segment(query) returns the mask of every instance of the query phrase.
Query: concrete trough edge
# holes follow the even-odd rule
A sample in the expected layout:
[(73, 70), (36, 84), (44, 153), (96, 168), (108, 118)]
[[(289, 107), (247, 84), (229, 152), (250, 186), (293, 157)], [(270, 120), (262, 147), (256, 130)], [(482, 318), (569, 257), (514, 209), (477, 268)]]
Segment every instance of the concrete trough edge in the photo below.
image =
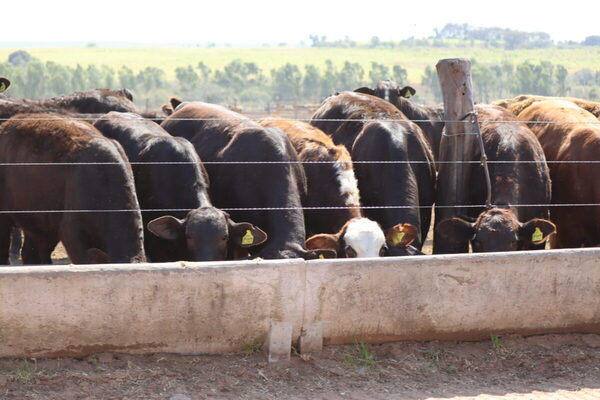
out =
[(414, 257), (343, 260), (261, 260), (202, 263), (179, 262), (158, 264), (15, 267), (0, 267), (0, 357), (42, 357), (79, 356), (106, 351), (142, 354), (165, 352), (184, 354), (225, 353), (252, 348), (264, 342), (272, 322), (286, 322), (292, 325), (294, 343), (299, 339), (303, 326), (322, 323), (325, 343), (382, 342), (401, 340), (474, 340), (505, 333), (534, 334), (561, 332), (600, 333), (600, 249), (570, 249), (527, 252), (420, 256)]

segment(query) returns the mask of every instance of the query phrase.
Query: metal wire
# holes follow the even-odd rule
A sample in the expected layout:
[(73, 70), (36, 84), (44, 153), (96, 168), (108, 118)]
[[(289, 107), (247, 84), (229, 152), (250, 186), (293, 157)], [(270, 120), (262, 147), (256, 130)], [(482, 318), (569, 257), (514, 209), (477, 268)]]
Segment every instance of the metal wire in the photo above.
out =
[[(399, 119), (382, 118), (364, 119), (324, 119), (302, 118), (259, 118), (241, 117), (239, 118), (168, 118), (169, 121), (204, 121), (208, 122), (225, 121), (297, 121), (310, 122), (314, 121), (321, 122), (405, 122), (410, 121), (416, 123), (437, 122), (450, 123), (455, 123), (466, 122), (459, 120), (447, 120), (427, 119), (421, 120)], [(78, 121), (108, 121), (115, 120), (115, 118), (77, 117), (47, 117), (43, 118), (0, 118), (0, 121)], [(600, 124), (600, 120), (596, 121), (532, 121), (510, 120), (487, 120), (483, 123), (514, 123), (537, 124)], [(139, 122), (139, 119), (119, 119), (119, 121), (126, 121)], [(164, 120), (168, 117), (163, 118), (143, 118), (146, 120)]]
[[(220, 165), (241, 164), (245, 165), (278, 164), (335, 164), (340, 163), (363, 164), (429, 164), (433, 163), (438, 164), (481, 164), (481, 160), (455, 161), (438, 161), (416, 160), (381, 160), (321, 161), (302, 161), (299, 160), (295, 161), (200, 161), (201, 164), (208, 165)], [(0, 163), (0, 166), (64, 166), (97, 165), (122, 165), (126, 162), (16, 162), (14, 163)], [(600, 160), (566, 160), (562, 161), (558, 160), (554, 161), (540, 160), (501, 160), (489, 161), (488, 159), (487, 164), (600, 164)], [(132, 165), (194, 165), (198, 162), (161, 161), (155, 162), (128, 162)]]
[[(304, 210), (334, 210), (357, 209), (365, 210), (376, 209), (421, 209), (436, 208), (440, 209), (463, 208), (486, 208), (486, 204), (476, 205), (472, 205), (441, 205), (421, 206), (405, 205), (383, 206), (368, 206), (320, 207), (243, 207), (218, 208), (223, 211), (281, 211)], [(47, 213), (51, 214), (66, 213), (114, 213), (118, 212), (122, 213), (129, 212), (189, 212), (190, 208), (178, 209), (117, 209), (97, 210), (91, 209), (69, 210), (0, 210), (0, 214), (38, 214)], [(521, 204), (509, 205), (509, 207), (588, 207), (600, 206), (600, 203), (574, 203), (568, 204)]]

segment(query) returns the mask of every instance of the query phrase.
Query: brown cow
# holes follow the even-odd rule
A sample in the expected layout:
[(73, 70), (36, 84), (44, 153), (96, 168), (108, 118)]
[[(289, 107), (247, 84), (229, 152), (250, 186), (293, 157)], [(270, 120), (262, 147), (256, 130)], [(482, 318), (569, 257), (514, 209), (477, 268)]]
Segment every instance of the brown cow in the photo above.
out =
[(533, 103), (546, 100), (556, 100), (569, 101), (586, 110), (600, 119), (600, 103), (571, 97), (550, 97), (534, 95), (519, 95), (512, 99), (498, 100), (492, 104), (497, 105), (507, 109), (514, 114), (518, 116), (522, 112), (528, 107), (532, 105)]
[[(520, 113), (519, 118), (524, 121), (531, 121), (528, 126), (535, 133), (543, 148), (550, 167), (552, 183), (552, 199), (554, 204), (579, 204), (600, 203), (600, 183), (597, 178), (600, 174), (600, 165), (596, 163), (587, 163), (583, 161), (600, 161), (600, 126), (595, 116), (571, 102), (556, 100), (545, 100), (533, 104)], [(551, 215), (557, 226), (557, 235), (551, 246), (558, 248), (597, 246), (600, 242), (600, 207), (568, 206), (556, 206), (552, 208)], [(582, 161), (582, 163), (567, 163), (570, 161)], [(540, 121), (551, 121), (546, 124)]]
[[(548, 206), (531, 206), (519, 207), (515, 205), (538, 204), (550, 204), (551, 186), (549, 172), (542, 148), (535, 136), (525, 124), (512, 122), (516, 118), (506, 110), (496, 106), (477, 105), (476, 109), (481, 126), (481, 132), (488, 161), (492, 188), (491, 201), (496, 207), (487, 210), (482, 207), (467, 209), (468, 216), (476, 221), (474, 222), (457, 217), (443, 220), (435, 226), (434, 253), (444, 253), (467, 252), (470, 241), (474, 252), (507, 251), (537, 249), (543, 249), (548, 238), (555, 230), (555, 226), (548, 219)], [(483, 167), (475, 166), (469, 181), (469, 195), (467, 204), (484, 204), (487, 192)]]
[[(34, 114), (30, 115), (19, 115), (0, 126), (0, 163), (18, 164), (29, 163), (102, 163), (98, 165), (28, 165), (2, 166), (0, 177), (0, 190), (3, 194), (0, 204), (0, 209), (14, 212), (0, 215), (0, 263), (7, 264), (10, 229), (14, 224), (25, 232), (25, 240), (22, 252), (23, 262), (27, 264), (51, 264), (51, 254), (57, 243), (62, 241), (72, 263), (128, 262), (145, 261), (142, 220), (134, 185), (132, 172), (122, 148), (117, 142), (107, 139), (88, 123), (78, 121), (50, 120), (56, 115)], [(80, 210), (76, 212), (62, 212), (62, 210)]]

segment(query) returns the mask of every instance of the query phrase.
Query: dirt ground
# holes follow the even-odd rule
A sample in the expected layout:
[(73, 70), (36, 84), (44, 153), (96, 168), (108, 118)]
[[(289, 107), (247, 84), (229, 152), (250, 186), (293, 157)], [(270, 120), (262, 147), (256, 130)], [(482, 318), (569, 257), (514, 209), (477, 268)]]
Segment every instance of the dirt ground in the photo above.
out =
[(77, 359), (0, 359), (0, 399), (42, 399), (46, 400), (99, 399), (165, 399), (169, 400), (204, 399), (415, 399), (470, 397), (489, 399), (512, 394), (505, 398), (549, 399), (600, 398), (600, 335), (582, 334), (564, 334), (527, 337), (509, 335), (478, 342), (402, 342), (379, 345), (364, 345), (327, 346), (320, 355), (308, 356), (293, 354), (290, 362), (269, 365), (259, 347), (249, 348), (241, 353), (217, 356), (182, 356), (163, 354), (140, 356), (105, 353)]

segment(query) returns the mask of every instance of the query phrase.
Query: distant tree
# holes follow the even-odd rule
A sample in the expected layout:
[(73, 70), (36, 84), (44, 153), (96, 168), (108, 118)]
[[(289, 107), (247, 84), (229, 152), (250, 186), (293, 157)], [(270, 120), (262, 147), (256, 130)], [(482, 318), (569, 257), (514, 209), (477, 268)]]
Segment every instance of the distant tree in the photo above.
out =
[(305, 65), (305, 71), (304, 76), (302, 82), (302, 94), (304, 99), (316, 99), (320, 97), (320, 93), (321, 77), (318, 68), (314, 65)]
[(331, 95), (339, 90), (339, 85), (337, 80), (338, 76), (337, 70), (335, 66), (331, 60), (327, 59), (325, 62), (326, 66), (325, 71), (321, 80), (320, 91), (320, 97), (326, 97)]
[(398, 65), (394, 65), (392, 69), (392, 79), (401, 85), (402, 85), (408, 81), (408, 79), (407, 70)]
[(352, 90), (358, 87), (363, 83), (364, 75), (365, 71), (359, 63), (353, 63), (346, 61), (343, 67), (338, 74), (338, 79), (339, 89), (344, 90)]
[(120, 87), (129, 89), (134, 90), (137, 88), (137, 84), (135, 74), (129, 67), (123, 66), (119, 70), (118, 74)]
[(273, 94), (281, 100), (299, 100), (301, 93), (302, 74), (297, 66), (289, 63), (271, 71), (273, 90)]
[(600, 46), (600, 36), (587, 36), (583, 42), (584, 45), (589, 46)]
[(196, 71), (193, 67), (188, 65), (187, 67), (177, 67), (175, 70), (175, 76), (181, 87), (185, 91), (192, 91), (196, 89), (200, 84), (200, 78)]
[(424, 87), (428, 89), (432, 96), (434, 101), (438, 103), (442, 101), (442, 96), (437, 73), (435, 69), (428, 65), (425, 69), (421, 82)]
[(23, 50), (17, 50), (17, 51), (10, 53), (8, 57), (8, 62), (13, 65), (18, 66), (20, 66), (28, 63), (34, 60), (34, 56), (33, 58), (27, 51)]
[(374, 86), (378, 82), (382, 80), (386, 80), (392, 78), (388, 67), (383, 64), (376, 62), (371, 62), (371, 68), (369, 74), (370, 84)]
[(565, 67), (561, 65), (557, 65), (556, 68), (555, 73), (556, 85), (555, 94), (559, 96), (566, 96), (569, 89), (567, 83), (568, 72)]

